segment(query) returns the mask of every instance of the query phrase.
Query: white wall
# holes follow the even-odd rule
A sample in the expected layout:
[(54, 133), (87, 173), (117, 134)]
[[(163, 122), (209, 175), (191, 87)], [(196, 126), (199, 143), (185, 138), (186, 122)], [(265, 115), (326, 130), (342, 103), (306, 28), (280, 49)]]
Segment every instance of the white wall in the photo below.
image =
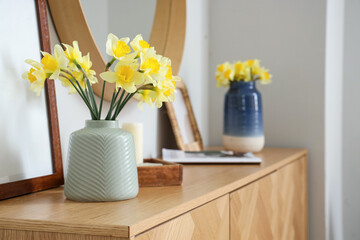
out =
[(308, 165), (309, 181), (309, 229), (310, 239), (318, 240), (325, 239), (324, 202), (325, 177), (324, 172), (324, 111), (325, 101), (324, 88), (326, 9), (326, 0), (313, 1), (309, 0), (297, 1), (289, 1), (275, 0), (267, 1), (255, 0), (251, 1), (237, 0), (218, 1), (212, 0), (210, 4), (210, 75), (208, 83), (210, 87), (209, 109), (209, 140), (211, 145), (221, 145), (223, 100), (226, 89), (219, 89), (215, 88), (214, 72), (217, 64), (227, 60), (233, 61), (239, 59), (243, 60), (256, 57), (262, 60), (262, 64), (269, 68), (273, 76), (273, 84), (259, 87), (263, 97), (264, 124), (266, 141), (266, 146), (275, 147), (300, 147), (309, 149), (309, 161)]
[(359, 108), (360, 97), (359, 93), (360, 89), (360, 63), (359, 59), (360, 53), (360, 30), (359, 26), (360, 20), (360, 1), (356, 0), (345, 0), (345, 10), (344, 49), (344, 74), (343, 97), (343, 166), (342, 170), (343, 174), (343, 221), (344, 239), (349, 240), (356, 240), (360, 239), (360, 209), (359, 205), (360, 201), (360, 192), (359, 188), (360, 178), (360, 127), (359, 123), (360, 115), (360, 106)]

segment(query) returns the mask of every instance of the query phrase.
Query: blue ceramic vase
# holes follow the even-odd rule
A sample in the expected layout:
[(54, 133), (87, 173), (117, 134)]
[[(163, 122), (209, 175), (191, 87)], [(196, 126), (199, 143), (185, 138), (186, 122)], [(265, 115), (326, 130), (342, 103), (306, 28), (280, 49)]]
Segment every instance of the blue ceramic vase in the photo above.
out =
[(252, 152), (259, 152), (264, 146), (264, 138), (262, 114), (262, 105), (261, 94), (256, 88), (256, 84), (253, 80), (249, 82), (238, 81), (234, 82), (231, 82), (229, 90), (225, 96), (224, 116), (223, 137), (223, 144), (226, 149), (239, 153)]

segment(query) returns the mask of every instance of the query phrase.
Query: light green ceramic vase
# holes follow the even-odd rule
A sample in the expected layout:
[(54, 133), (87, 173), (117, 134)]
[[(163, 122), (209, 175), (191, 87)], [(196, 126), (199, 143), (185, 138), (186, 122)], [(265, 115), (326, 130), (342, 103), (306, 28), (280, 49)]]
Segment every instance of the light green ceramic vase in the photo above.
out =
[(68, 167), (65, 185), (65, 195), (69, 200), (89, 202), (110, 201), (124, 200), (136, 197), (139, 191), (137, 169), (134, 142), (132, 134), (118, 127), (118, 121), (92, 120), (87, 120), (85, 128), (79, 130), (72, 133), (70, 137), (68, 157)]

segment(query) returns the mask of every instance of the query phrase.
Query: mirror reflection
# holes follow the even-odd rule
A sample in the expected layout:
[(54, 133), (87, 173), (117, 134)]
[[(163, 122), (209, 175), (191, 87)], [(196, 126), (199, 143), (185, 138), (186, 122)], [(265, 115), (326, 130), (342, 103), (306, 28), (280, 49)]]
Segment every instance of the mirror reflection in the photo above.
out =
[[(3, 19), (7, 19), (10, 24), (0, 24), (0, 32), (4, 33), (0, 39), (0, 111), (1, 115), (0, 122), (0, 184), (49, 175), (53, 173), (48, 121), (45, 95), (43, 91), (40, 98), (30, 91), (30, 83), (21, 78), (22, 74), (28, 70), (28, 66), (23, 60), (29, 58), (40, 61), (40, 44), (36, 11), (34, 1), (29, 1), (23, 0), (19, 2), (6, 1), (6, 4), (1, 4)], [(28, 11), (18, 11), (19, 4)], [(26, 40), (18, 36), (20, 31), (22, 36), (26, 36)], [(5, 0), (0, 0), (0, 3), (5, 2)]]
[(119, 37), (130, 37), (132, 40), (137, 34), (141, 33), (144, 40), (149, 41), (151, 33), (153, 21), (155, 13), (156, 4), (156, 0), (105, 0), (101, 1), (95, 0), (81, 0), (82, 7), (87, 21), (96, 43), (106, 62), (111, 59), (106, 54), (106, 41), (108, 33), (112, 33)]

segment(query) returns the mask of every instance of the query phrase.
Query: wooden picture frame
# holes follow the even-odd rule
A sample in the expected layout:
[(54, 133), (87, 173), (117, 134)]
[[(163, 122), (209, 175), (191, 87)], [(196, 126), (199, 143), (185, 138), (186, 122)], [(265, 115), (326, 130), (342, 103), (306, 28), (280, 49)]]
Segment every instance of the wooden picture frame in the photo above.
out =
[[(1, 184), (0, 185), (0, 200), (9, 198), (29, 193), (47, 189), (59, 186), (64, 183), (62, 160), (61, 150), (59, 129), (54, 81), (48, 79), (45, 84), (45, 91), (47, 106), (47, 110), (49, 129), (50, 142), (52, 159), (53, 174), (34, 178)], [(36, 5), (37, 17), (39, 32), (40, 46), (41, 50), (51, 53), (47, 15), (47, 9), (46, 0), (34, 0)]]
[[(172, 61), (172, 70), (174, 75), (178, 74), (183, 54), (185, 40), (186, 22), (186, 0), (157, 0), (155, 14), (149, 42), (152, 47), (153, 45), (158, 53), (171, 59)], [(98, 74), (104, 71), (106, 64), (93, 37), (82, 8), (80, 0), (48, 0), (50, 11), (58, 35), (62, 43), (72, 44), (72, 41), (77, 40), (81, 48), (81, 52), (90, 53), (94, 69)], [(110, 102), (115, 85), (107, 83), (104, 95), (104, 99)], [(99, 83), (92, 86), (95, 94), (101, 97), (103, 82), (102, 78), (98, 78)]]
[[(201, 137), (196, 120), (192, 107), (187, 89), (184, 81), (176, 82), (177, 88), (177, 95), (175, 99), (174, 103), (169, 102), (165, 102), (166, 109), (168, 114), (171, 126), (172, 127), (176, 142), (177, 145), (180, 150), (189, 151), (202, 151), (204, 147), (203, 146), (202, 138)], [(184, 109), (186, 109), (186, 113), (182, 112), (178, 113), (176, 107), (177, 102), (177, 98), (182, 96), (183, 101), (178, 99), (179, 104), (185, 104)], [(184, 131), (191, 131), (193, 141), (188, 142), (184, 141), (185, 137), (184, 135)], [(183, 129), (184, 127), (179, 120), (180, 116), (182, 118), (186, 118), (190, 126), (190, 129)]]

